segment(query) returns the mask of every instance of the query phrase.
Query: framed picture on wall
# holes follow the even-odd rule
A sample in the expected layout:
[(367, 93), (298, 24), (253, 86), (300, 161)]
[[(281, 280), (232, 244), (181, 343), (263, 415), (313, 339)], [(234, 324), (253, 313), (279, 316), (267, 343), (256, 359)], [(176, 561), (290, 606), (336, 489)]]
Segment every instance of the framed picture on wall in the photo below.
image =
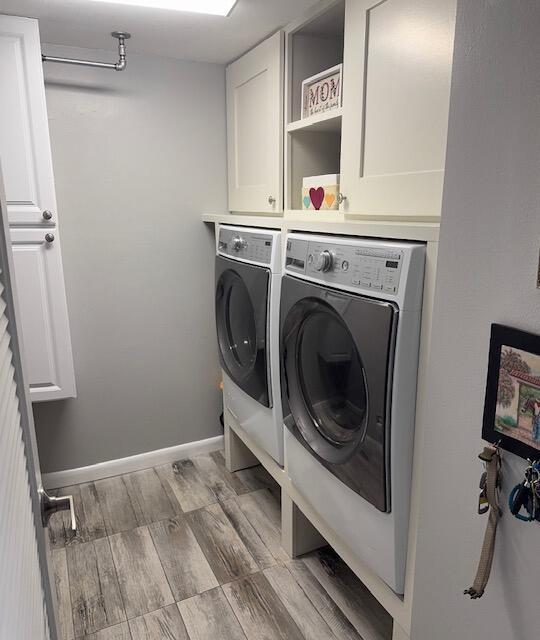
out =
[(486, 440), (493, 443), (500, 442), (501, 447), (522, 457), (534, 460), (540, 459), (540, 336), (497, 324), (492, 324), (482, 436)]

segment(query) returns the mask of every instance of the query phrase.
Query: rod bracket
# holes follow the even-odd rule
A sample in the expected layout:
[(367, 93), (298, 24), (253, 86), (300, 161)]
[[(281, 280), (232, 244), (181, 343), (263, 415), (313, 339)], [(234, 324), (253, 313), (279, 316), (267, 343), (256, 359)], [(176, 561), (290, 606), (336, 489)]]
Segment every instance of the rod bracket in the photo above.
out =
[(118, 39), (118, 45), (119, 61), (115, 65), (115, 70), (120, 71), (124, 70), (127, 64), (126, 58), (126, 54), (125, 41), (131, 38), (131, 34), (127, 32), (115, 31), (111, 32), (111, 37)]

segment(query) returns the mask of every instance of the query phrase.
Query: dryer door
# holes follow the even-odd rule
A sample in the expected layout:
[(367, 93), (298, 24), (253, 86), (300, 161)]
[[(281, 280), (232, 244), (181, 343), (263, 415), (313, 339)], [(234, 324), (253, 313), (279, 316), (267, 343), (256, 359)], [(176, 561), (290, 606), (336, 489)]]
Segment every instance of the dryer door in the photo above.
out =
[(299, 440), (335, 475), (382, 511), (388, 508), (388, 441), (390, 388), (397, 309), (392, 304), (333, 290), (285, 276), (282, 286), (282, 345), (284, 405), (285, 416), (288, 405), (290, 415), (285, 422)]
[(220, 359), (223, 368), (232, 380), (246, 393), (266, 407), (271, 406), (268, 380), (267, 339), (267, 314), (269, 279), (270, 273), (268, 269), (216, 256), (216, 288), (215, 301), (217, 333)]

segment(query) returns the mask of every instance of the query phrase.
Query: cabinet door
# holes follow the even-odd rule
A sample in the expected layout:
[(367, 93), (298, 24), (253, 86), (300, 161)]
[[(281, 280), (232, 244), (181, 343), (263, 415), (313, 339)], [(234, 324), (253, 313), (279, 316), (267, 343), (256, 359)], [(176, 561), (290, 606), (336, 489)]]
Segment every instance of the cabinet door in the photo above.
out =
[(38, 25), (37, 20), (0, 15), (0, 158), (3, 172), (9, 220), (10, 224), (54, 224), (56, 220), (56, 206), (50, 146)]
[(227, 93), (228, 180), (229, 186), (229, 207), (230, 211), (247, 212), (278, 213), (282, 211), (282, 177), (283, 51), (283, 35), (280, 31), (227, 67), (226, 79)]
[(422, 218), (440, 217), (446, 144), (456, 0), (347, 0), (345, 23), (341, 180), (341, 191), (346, 196), (345, 211), (372, 216)]
[(59, 233), (56, 229), (22, 229), (11, 229), (11, 237), (14, 259), (16, 292), (19, 303), (22, 334), (23, 353), (25, 357), (32, 401), (60, 399), (75, 396), (75, 385), (72, 352), (63, 274)]

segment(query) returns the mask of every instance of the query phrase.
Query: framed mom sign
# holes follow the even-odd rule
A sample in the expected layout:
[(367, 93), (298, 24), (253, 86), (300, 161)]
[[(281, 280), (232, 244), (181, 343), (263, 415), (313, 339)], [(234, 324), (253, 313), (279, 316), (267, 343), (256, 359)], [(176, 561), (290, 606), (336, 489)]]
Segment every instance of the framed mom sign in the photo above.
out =
[(522, 457), (536, 460), (540, 459), (540, 336), (497, 324), (492, 324), (482, 437), (493, 443), (500, 442), (501, 447)]
[(303, 100), (302, 113), (302, 119), (307, 117), (341, 107), (342, 103), (342, 64), (338, 64), (332, 68), (310, 77), (302, 82), (302, 96)]

